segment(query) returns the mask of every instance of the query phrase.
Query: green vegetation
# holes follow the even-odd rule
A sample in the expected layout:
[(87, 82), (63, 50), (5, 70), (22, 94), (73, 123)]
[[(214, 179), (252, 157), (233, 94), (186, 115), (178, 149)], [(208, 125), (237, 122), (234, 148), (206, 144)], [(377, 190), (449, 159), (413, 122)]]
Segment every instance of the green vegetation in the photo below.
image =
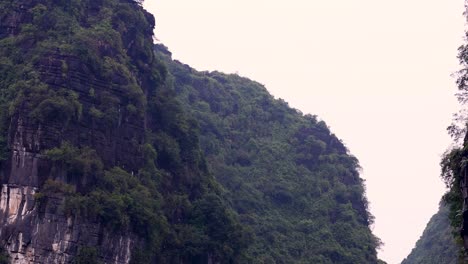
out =
[(167, 220), (156, 212), (161, 212), (160, 197), (152, 195), (158, 191), (142, 184), (141, 180), (120, 168), (116, 167), (104, 171), (102, 162), (94, 150), (88, 147), (81, 149), (74, 147), (69, 142), (64, 142), (60, 148), (55, 148), (45, 152), (46, 156), (55, 163), (55, 167), (61, 170), (65, 167), (68, 178), (66, 182), (75, 182), (75, 186), (79, 188), (85, 182), (86, 192), (77, 192), (72, 185), (50, 180), (46, 181), (41, 190), (36, 196), (41, 198), (60, 193), (66, 196), (64, 212), (69, 215), (75, 215), (85, 217), (89, 219), (98, 219), (111, 230), (129, 230), (152, 241), (163, 235), (157, 232), (163, 230)]
[(242, 223), (254, 232), (247, 253), (251, 263), (377, 263), (376, 251), (379, 241), (369, 230), (372, 218), (367, 209), (363, 182), (358, 173), (359, 167), (357, 159), (350, 155), (341, 141), (331, 133), (325, 123), (310, 115), (303, 115), (282, 100), (275, 100), (262, 85), (236, 75), (227, 75), (217, 72), (198, 72), (171, 59), (165, 47), (158, 45), (154, 48), (159, 57), (167, 63), (173, 88), (185, 108), (198, 120), (200, 128), (200, 142), (210, 168), (226, 191), (225, 195), (239, 215)]
[[(466, 192), (468, 151), (468, 135), (467, 124), (468, 117), (465, 109), (454, 115), (454, 122), (447, 129), (449, 133), (453, 138), (455, 142), (454, 146), (446, 152), (442, 159), (441, 164), (442, 171), (441, 176), (449, 190), (442, 198), (449, 208), (449, 217), (451, 225), (457, 232), (453, 232), (455, 240), (460, 248), (462, 248), (463, 240), (462, 236), (466, 237), (468, 228), (468, 218), (467, 211), (468, 205), (464, 199), (462, 192)], [(462, 68), (458, 73), (457, 83), (459, 92), (457, 94), (459, 102), (465, 105), (468, 100), (468, 45), (466, 43), (459, 48), (458, 58)], [(468, 258), (466, 250), (460, 250), (459, 259), (464, 259), (463, 264)], [(441, 252), (439, 254), (443, 255), (445, 253)]]
[[(54, 212), (99, 223), (105, 232), (136, 236), (138, 247), (132, 250), (132, 263), (379, 263), (375, 254), (380, 241), (368, 229), (373, 220), (368, 210), (363, 181), (359, 176), (359, 164), (337, 137), (330, 132), (326, 124), (311, 115), (303, 115), (282, 100), (276, 100), (259, 84), (238, 76), (218, 73), (201, 73), (172, 60), (163, 46), (156, 46), (156, 54), (152, 42), (154, 18), (141, 8), (142, 1), (122, 0), (33, 0), (23, 7), (15, 0), (0, 1), (0, 21), (19, 10), (25, 11), (24, 19), (0, 38), (0, 164), (11, 155), (8, 139), (17, 123), (22, 122), (32, 131), (54, 131), (53, 139), (34, 147), (41, 148), (39, 155), (48, 165), (41, 168), (39, 179), (41, 185), (35, 197), (42, 212), (55, 205)], [(99, 263), (101, 245), (81, 245), (73, 263)], [(114, 145), (102, 150), (86, 139), (95, 131), (102, 132), (100, 140)], [(126, 153), (114, 153), (120, 141), (107, 139), (118, 139), (130, 146)], [(48, 202), (52, 199), (62, 199), (62, 204)]]
[(455, 241), (454, 234), (455, 230), (451, 227), (449, 217), (449, 208), (442, 203), (439, 209), (439, 212), (432, 217), (426, 227), (426, 228), (410, 254), (401, 264), (437, 264), (441, 263), (448, 264), (455, 264), (459, 263), (458, 259), (458, 255), (461, 248)]

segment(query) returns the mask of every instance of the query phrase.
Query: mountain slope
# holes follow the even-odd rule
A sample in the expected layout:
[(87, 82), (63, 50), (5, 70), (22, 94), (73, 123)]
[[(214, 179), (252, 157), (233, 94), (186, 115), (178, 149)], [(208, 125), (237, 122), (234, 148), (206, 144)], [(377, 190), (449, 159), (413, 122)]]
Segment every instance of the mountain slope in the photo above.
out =
[(450, 224), (449, 215), (449, 208), (442, 204), (440, 207), (438, 212), (431, 218), (424, 231), (424, 232), (407, 258), (403, 260), (402, 264), (437, 264), (441, 263), (448, 264), (454, 264), (458, 263), (458, 253), (460, 249), (460, 246), (456, 244), (453, 234), (453, 229)]
[(170, 52), (163, 45), (157, 45), (155, 49), (157, 54), (168, 66), (174, 88), (185, 109), (197, 119), (200, 125), (200, 141), (209, 166), (216, 178), (226, 189), (228, 198), (239, 215), (242, 223), (256, 234), (247, 252), (253, 263), (377, 263), (376, 248), (379, 242), (369, 229), (372, 219), (367, 209), (363, 182), (358, 173), (359, 167), (357, 159), (350, 155), (341, 141), (331, 133), (325, 123), (310, 115), (303, 115), (282, 100), (275, 100), (262, 85), (236, 75), (228, 75), (217, 72), (198, 72), (188, 66), (172, 60)]

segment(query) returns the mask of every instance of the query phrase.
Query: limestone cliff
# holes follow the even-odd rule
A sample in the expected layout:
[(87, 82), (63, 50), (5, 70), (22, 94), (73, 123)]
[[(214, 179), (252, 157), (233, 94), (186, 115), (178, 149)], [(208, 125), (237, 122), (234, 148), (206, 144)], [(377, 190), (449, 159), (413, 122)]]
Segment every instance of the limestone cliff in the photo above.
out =
[[(93, 89), (97, 97), (104, 93), (108, 93), (122, 101), (126, 100), (121, 91), (112, 88), (111, 84), (102, 78), (94, 77), (91, 69), (79, 58), (56, 49), (41, 57), (34, 65), (41, 81), (52, 90), (67, 89), (76, 93), (84, 113), (78, 122), (70, 122), (65, 125), (57, 117), (61, 113), (55, 112), (47, 113), (47, 121), (38, 123), (32, 120), (30, 114), (33, 110), (23, 101), (10, 119), (8, 133), (9, 158), (1, 163), (2, 189), (0, 199), (0, 237), (2, 244), (10, 254), (13, 263), (69, 263), (82, 246), (99, 247), (101, 259), (108, 263), (128, 263), (131, 255), (130, 250), (135, 242), (134, 236), (121, 232), (113, 233), (105, 232), (99, 222), (64, 214), (60, 209), (63, 205), (64, 199), (63, 195), (49, 196), (44, 204), (39, 205), (35, 196), (48, 178), (74, 184), (78, 189), (86, 185), (85, 179), (70, 179), (64, 171), (57, 170), (52, 162), (44, 157), (43, 151), (59, 146), (64, 139), (78, 145), (93, 145), (107, 166), (118, 165), (135, 172), (142, 162), (142, 155), (133, 141), (140, 142), (144, 141), (144, 121), (142, 116), (130, 119), (125, 109), (119, 110), (118, 125), (110, 127), (96, 122), (88, 113), (90, 108), (96, 104), (89, 94), (89, 90)], [(11, 1), (10, 11), (1, 17), (0, 36), (4, 39), (20, 36), (22, 25), (33, 23), (34, 18), (30, 10), (42, 1)], [(67, 71), (65, 75), (61, 66), (67, 64)], [(27, 43), (32, 46), (37, 43)]]
[[(203, 263), (234, 259), (241, 253), (242, 244), (232, 235), (243, 233), (233, 215), (218, 195), (220, 191), (206, 169), (199, 150), (195, 124), (181, 110), (165, 82), (166, 68), (153, 56), (152, 45), (154, 18), (140, 6), (139, 1), (117, 0), (14, 0), (0, 0), (0, 175), (2, 190), (0, 197), (0, 244), (8, 254), (12, 263)], [(223, 220), (214, 235), (207, 226), (210, 221), (206, 213), (209, 208), (212, 216)], [(212, 209), (211, 203), (216, 203), (220, 210)]]

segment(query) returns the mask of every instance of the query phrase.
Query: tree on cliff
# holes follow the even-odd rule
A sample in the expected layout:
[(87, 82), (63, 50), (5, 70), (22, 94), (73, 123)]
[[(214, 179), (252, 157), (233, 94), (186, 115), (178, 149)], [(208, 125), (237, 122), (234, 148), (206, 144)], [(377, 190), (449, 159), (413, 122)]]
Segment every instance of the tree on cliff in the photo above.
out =
[[(455, 114), (453, 123), (447, 129), (449, 133), (453, 138), (455, 143), (453, 148), (447, 151), (443, 157), (441, 162), (442, 174), (442, 178), (449, 190), (443, 198), (448, 205), (450, 209), (449, 215), (452, 226), (456, 229), (461, 231), (456, 235), (456, 239), (461, 245), (468, 237), (468, 206), (466, 198), (468, 174), (468, 111), (466, 107), (468, 102), (468, 44), (466, 43), (459, 47), (458, 57), (461, 67), (457, 74), (457, 82), (458, 90), (457, 97), (462, 106), (462, 110)], [(468, 36), (468, 30), (464, 33)], [(465, 245), (468, 243), (466, 240)]]

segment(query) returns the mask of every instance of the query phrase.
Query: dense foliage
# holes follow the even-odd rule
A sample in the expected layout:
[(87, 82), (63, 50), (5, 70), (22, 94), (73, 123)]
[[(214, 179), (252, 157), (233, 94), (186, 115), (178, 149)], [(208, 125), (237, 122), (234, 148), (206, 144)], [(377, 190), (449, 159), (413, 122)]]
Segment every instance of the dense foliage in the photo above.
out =
[(217, 72), (198, 72), (170, 58), (170, 52), (160, 44), (155, 49), (159, 57), (167, 62), (175, 92), (185, 107), (200, 123), (200, 141), (208, 163), (216, 178), (227, 191), (226, 196), (240, 216), (241, 222), (255, 233), (248, 250), (248, 255), (252, 263), (377, 263), (376, 251), (379, 241), (368, 229), (373, 220), (367, 209), (363, 181), (359, 176), (359, 167), (357, 159), (349, 154), (342, 142), (330, 132), (325, 123), (310, 115), (303, 115), (282, 100), (275, 100), (262, 85), (236, 75), (228, 75)]
[(424, 231), (424, 232), (418, 241), (410, 254), (401, 264), (437, 264), (441, 263), (448, 264), (458, 264), (458, 254), (461, 247), (455, 241), (454, 235), (455, 231), (450, 224), (449, 215), (449, 209), (446, 205), (442, 203), (437, 213), (431, 218)]
[[(464, 109), (468, 99), (468, 43), (459, 47), (459, 51), (458, 58), (462, 68), (458, 73), (457, 80), (458, 90), (457, 97), (462, 106), (462, 110), (454, 116), (454, 121), (452, 125), (448, 127), (448, 131), (455, 141), (454, 147), (448, 150), (443, 157), (441, 162), (442, 172), (442, 177), (449, 191), (445, 194), (443, 199), (449, 205), (449, 216), (452, 227), (460, 232), (455, 233), (456, 240), (459, 244), (463, 243), (462, 237), (468, 235), (468, 217), (467, 213), (468, 204), (464, 200), (462, 192), (466, 192), (468, 176), (467, 174), (468, 154), (468, 112)], [(466, 251), (461, 251), (460, 258), (464, 259), (464, 263), (468, 263), (467, 258)], [(468, 241), (465, 241), (465, 245), (468, 245)], [(468, 36), (468, 32), (464, 33)]]

